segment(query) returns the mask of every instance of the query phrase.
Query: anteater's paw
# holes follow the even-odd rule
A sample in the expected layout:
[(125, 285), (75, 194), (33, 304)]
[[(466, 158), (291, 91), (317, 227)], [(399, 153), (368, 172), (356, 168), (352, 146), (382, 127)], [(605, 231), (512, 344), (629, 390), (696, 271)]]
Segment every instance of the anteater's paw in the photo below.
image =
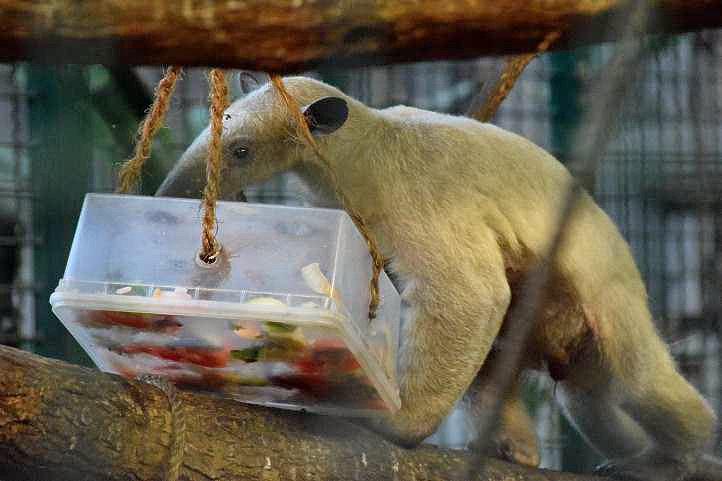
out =
[(539, 466), (540, 460), (540, 456), (537, 443), (535, 439), (528, 439), (528, 437), (516, 437), (502, 431), (498, 433), (490, 443), (483, 447), (477, 441), (473, 442), (470, 448), (475, 451), (482, 451), (484, 455), (510, 462), (535, 467)]
[(499, 436), (494, 442), (495, 448), (497, 453), (497, 457), (513, 462), (534, 467), (538, 466), (540, 462), (540, 455), (536, 443), (529, 443), (522, 440), (512, 438), (503, 436)]

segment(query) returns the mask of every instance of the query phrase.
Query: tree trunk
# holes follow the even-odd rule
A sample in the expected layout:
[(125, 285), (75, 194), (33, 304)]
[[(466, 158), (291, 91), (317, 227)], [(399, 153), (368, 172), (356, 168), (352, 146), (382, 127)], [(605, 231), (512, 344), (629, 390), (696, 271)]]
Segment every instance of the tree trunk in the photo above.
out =
[[(620, 0), (539, 0), (522, 2), (515, 0), (359, 0), (338, 2), (334, 0), (247, 0), (243, 1), (149, 0), (106, 1), (100, 0), (0, 0), (0, 61), (36, 60), (67, 63), (98, 63), (211, 65), (281, 73), (298, 72), (326, 64), (353, 66), (427, 60), (468, 58), (489, 54), (532, 52), (550, 31), (561, 31), (562, 37), (550, 47), (557, 48), (602, 40), (603, 28), (624, 1)], [(722, 26), (722, 2), (718, 0), (661, 0), (661, 21), (655, 29), (666, 33)]]
[[(27, 480), (162, 480), (172, 434), (167, 399), (161, 391), (147, 383), (135, 382), (6, 347), (0, 346), (0, 456), (0, 478), (4, 481)], [(184, 408), (185, 436), (180, 480), (396, 480), (510, 480), (567, 481), (601, 479), (527, 468), (489, 459), (471, 473), (475, 460), (468, 452), (422, 447), (410, 450), (397, 447), (354, 424), (340, 419), (257, 407), (182, 391), (179, 395)]]

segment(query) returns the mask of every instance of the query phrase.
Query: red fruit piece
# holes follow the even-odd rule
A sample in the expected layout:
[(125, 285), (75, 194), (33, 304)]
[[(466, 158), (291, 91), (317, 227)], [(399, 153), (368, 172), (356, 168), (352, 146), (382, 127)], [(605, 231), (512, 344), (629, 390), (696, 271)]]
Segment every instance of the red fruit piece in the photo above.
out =
[(317, 373), (306, 372), (302, 374), (284, 374), (271, 377), (271, 382), (275, 385), (289, 389), (297, 389), (307, 395), (321, 399), (327, 397), (328, 393), (328, 381), (326, 377)]
[(128, 354), (132, 354), (143, 353), (164, 359), (179, 362), (184, 362), (202, 366), (216, 368), (225, 367), (228, 363), (230, 359), (230, 349), (226, 347), (196, 347), (174, 346), (159, 346), (138, 344), (120, 347), (117, 352)]
[(320, 372), (328, 374), (348, 374), (360, 370), (360, 365), (354, 356), (341, 341), (333, 340), (317, 340), (311, 347), (310, 353), (297, 363), (298, 367), (304, 372)]
[(341, 341), (333, 340), (320, 340), (313, 343), (307, 353), (291, 364), (297, 369), (297, 373), (276, 376), (272, 379), (273, 383), (282, 387), (298, 389), (305, 394), (319, 399), (341, 397), (354, 394), (345, 392), (352, 388), (356, 376), (360, 370), (360, 366), (354, 356)]
[(154, 314), (96, 310), (87, 312), (87, 322), (98, 324), (129, 327), (141, 330), (164, 331), (176, 331), (182, 327), (182, 324), (170, 316)]

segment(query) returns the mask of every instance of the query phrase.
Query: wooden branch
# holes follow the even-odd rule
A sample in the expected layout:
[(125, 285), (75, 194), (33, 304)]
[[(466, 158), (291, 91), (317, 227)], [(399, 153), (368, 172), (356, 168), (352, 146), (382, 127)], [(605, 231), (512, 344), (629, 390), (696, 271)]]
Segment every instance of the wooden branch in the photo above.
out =
[[(45, 358), (0, 345), (0, 480), (99, 480), (161, 479), (171, 435), (167, 401), (162, 392), (147, 383), (129, 382), (119, 377)], [(284, 480), (288, 479), (359, 480), (455, 480), (467, 474), (472, 458), (467, 452), (424, 447), (408, 450), (394, 446), (356, 425), (341, 419), (262, 408), (187, 392), (180, 392), (186, 414), (185, 445), (180, 480)], [(490, 459), (472, 480), (576, 481), (602, 479), (527, 468)]]
[[(470, 58), (488, 54), (507, 54), (533, 51), (550, 31), (564, 32), (554, 49), (603, 40), (601, 32), (624, 0), (539, 0), (522, 2), (515, 0), (359, 0), (339, 2), (334, 0), (243, 0), (206, 1), (176, 0), (0, 0), (0, 61), (36, 60), (65, 63), (99, 63), (211, 65), (281, 73), (298, 72), (326, 64), (347, 65), (381, 64), (409, 61)], [(660, 0), (661, 10), (666, 23), (659, 27), (663, 32), (675, 32), (722, 26), (722, 0)], [(586, 32), (583, 37), (572, 32)]]

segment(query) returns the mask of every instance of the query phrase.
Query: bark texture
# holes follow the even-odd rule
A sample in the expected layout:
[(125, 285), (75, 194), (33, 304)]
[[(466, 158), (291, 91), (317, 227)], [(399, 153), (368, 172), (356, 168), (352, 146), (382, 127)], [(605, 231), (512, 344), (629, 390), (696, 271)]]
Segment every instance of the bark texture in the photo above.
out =
[[(45, 358), (0, 345), (0, 477), (3, 481), (28, 480), (162, 480), (171, 439), (171, 421), (166, 398), (161, 391), (146, 383), (130, 382), (119, 377)], [(185, 440), (180, 480), (344, 480), (403, 480), (570, 481), (601, 479), (527, 468), (490, 459), (471, 474), (474, 459), (468, 452), (422, 447), (410, 450), (397, 447), (354, 424), (340, 419), (257, 407), (188, 392), (180, 392), (185, 414)]]
[[(395, 1), (377, 0), (227, 0), (219, 1), (197, 0), (0, 0), (0, 61), (36, 60), (65, 63), (95, 63), (205, 65), (221, 66), (280, 73), (300, 72), (324, 64), (345, 65), (383, 64), (410, 61), (469, 58), (489, 54), (507, 54), (533, 51), (549, 32), (558, 31), (563, 35), (550, 48), (558, 48), (601, 40), (605, 27), (623, 2), (619, 0), (402, 0)], [(722, 2), (718, 0), (659, 0), (662, 21), (656, 24), (656, 30), (668, 32), (695, 30), (722, 25)]]

